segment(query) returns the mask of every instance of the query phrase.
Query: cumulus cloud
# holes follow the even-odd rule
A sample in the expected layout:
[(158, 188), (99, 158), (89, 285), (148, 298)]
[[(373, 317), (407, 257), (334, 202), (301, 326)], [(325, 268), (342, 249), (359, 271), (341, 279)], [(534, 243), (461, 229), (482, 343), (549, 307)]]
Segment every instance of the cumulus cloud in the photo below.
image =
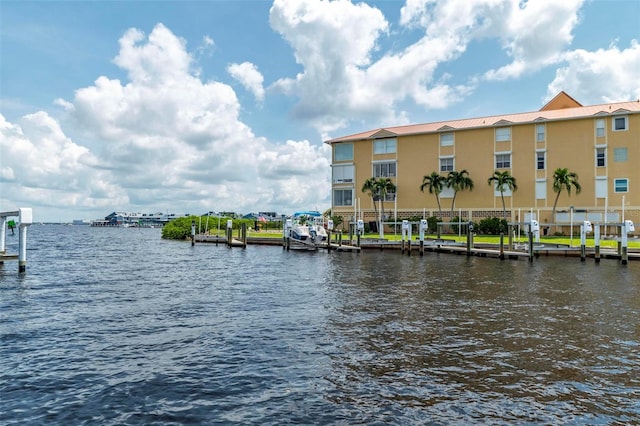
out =
[(257, 66), (249, 62), (245, 62), (241, 64), (232, 64), (228, 66), (227, 70), (230, 75), (244, 86), (247, 90), (251, 92), (258, 101), (263, 102), (265, 94), (263, 84), (264, 79), (262, 75), (258, 70)]
[(11, 204), (23, 201), (29, 207), (35, 198), (38, 203), (48, 206), (65, 206), (69, 209), (80, 209), (107, 208), (114, 204), (124, 204), (128, 202), (126, 195), (109, 173), (99, 168), (99, 159), (86, 148), (75, 143), (66, 136), (56, 121), (44, 112), (38, 112), (23, 117), (20, 122), (16, 124), (6, 121), (5, 117), (0, 114), (0, 150), (2, 161), (0, 169), (0, 179), (3, 189), (2, 194), (3, 204)]
[[(299, 100), (293, 111), (295, 118), (306, 121), (325, 135), (356, 121), (382, 122), (386, 125), (406, 123), (407, 113), (400, 107), (408, 101), (429, 110), (446, 108), (465, 99), (482, 81), (516, 79), (544, 68), (562, 63), (573, 40), (573, 31), (580, 22), (579, 12), (585, 0), (570, 0), (559, 2), (552, 0), (527, 1), (513, 0), (407, 0), (400, 10), (399, 29), (394, 29), (378, 9), (364, 3), (316, 1), (275, 0), (270, 11), (270, 24), (292, 47), (295, 61), (303, 67), (297, 75), (279, 79), (271, 87)], [(489, 40), (500, 49), (509, 62), (495, 68), (452, 75), (443, 70), (445, 65), (453, 63), (465, 55), (471, 43)], [(412, 35), (417, 37), (405, 45), (394, 44), (393, 50), (381, 51), (380, 47), (387, 37), (396, 37), (400, 32), (403, 36), (400, 40), (411, 40)]]
[(523, 2), (518, 0), (452, 0), (444, 2), (433, 0), (408, 0), (401, 10), (401, 24), (411, 28), (425, 28), (424, 42), (433, 45), (445, 47), (453, 55), (436, 57), (439, 62), (449, 61), (458, 57), (473, 40), (494, 39), (498, 41), (511, 62), (499, 68), (485, 71), (484, 77), (489, 80), (502, 80), (519, 77), (527, 72), (533, 72), (545, 66), (555, 63), (572, 40), (572, 31), (578, 22), (578, 11), (585, 0), (570, 0), (559, 2), (552, 0), (544, 0)]
[[(321, 132), (336, 129), (346, 125), (347, 117), (361, 115), (368, 111), (381, 115), (393, 115), (388, 98), (375, 96), (380, 90), (373, 81), (367, 81), (366, 70), (372, 61), (371, 53), (376, 47), (377, 37), (388, 30), (388, 23), (380, 11), (364, 3), (353, 4), (347, 1), (325, 2), (302, 2), (283, 0), (275, 0), (270, 12), (270, 24), (293, 48), (296, 62), (303, 66), (303, 71), (296, 76), (278, 80), (272, 87), (300, 99), (293, 112), (296, 118), (310, 122)], [(375, 102), (366, 102), (374, 98)]]
[(397, 52), (380, 52), (380, 38), (389, 35), (390, 25), (379, 10), (364, 3), (354, 4), (348, 1), (322, 2), (299, 2), (291, 0), (276, 0), (271, 8), (270, 25), (292, 46), (296, 60), (304, 69), (297, 76), (278, 80), (272, 87), (300, 99), (293, 111), (295, 117), (310, 123), (321, 133), (326, 134), (347, 125), (350, 118), (384, 122), (388, 125), (408, 123), (407, 113), (397, 106), (407, 99), (428, 108), (444, 108), (459, 100), (472, 89), (467, 84), (449, 84), (447, 74), (436, 76), (437, 65), (457, 57), (465, 48), (455, 37), (425, 37)]
[(349, 118), (383, 122), (388, 125), (406, 123), (407, 114), (399, 106), (408, 100), (427, 109), (442, 109), (461, 101), (475, 89), (479, 81), (477, 75), (458, 75), (455, 80), (442, 69), (443, 64), (452, 63), (463, 55), (471, 41), (490, 38), (498, 40), (512, 62), (497, 69), (484, 72), (487, 80), (514, 78), (554, 62), (571, 40), (571, 32), (577, 22), (577, 12), (583, 0), (560, 2), (521, 2), (517, 0), (453, 0), (445, 2), (432, 0), (407, 0), (400, 12), (400, 31), (418, 33), (418, 39), (406, 45), (380, 53), (380, 43), (391, 34), (390, 24), (378, 9), (363, 3), (354, 4), (346, 1), (324, 2), (299, 2), (292, 0), (275, 0), (270, 12), (270, 25), (293, 47), (295, 59), (304, 69), (294, 77), (282, 78), (271, 87), (299, 99), (294, 111), (295, 117), (309, 122), (322, 133), (329, 133), (347, 125)]
[(572, 31), (579, 22), (578, 12), (585, 0), (569, 0), (560, 2), (551, 0), (544, 1), (529, 1), (525, 3), (514, 1), (510, 2), (504, 9), (504, 14), (496, 18), (505, 23), (485, 28), (488, 34), (499, 37), (506, 52), (512, 58), (512, 62), (500, 68), (488, 71), (485, 75), (488, 80), (502, 80), (510, 78), (516, 78), (527, 72), (535, 72), (541, 68), (558, 62), (564, 51), (573, 41)]
[(605, 103), (623, 100), (636, 100), (640, 98), (640, 45), (637, 40), (633, 40), (629, 48), (621, 50), (615, 45), (592, 52), (586, 51), (581, 49), (568, 52), (564, 55), (565, 65), (557, 70), (553, 81), (549, 84), (547, 95), (549, 99), (563, 89), (587, 103)]
[(57, 122), (43, 112), (28, 116), (18, 125), (2, 120), (2, 180), (20, 187), (24, 194), (37, 193), (37, 198), (53, 205), (101, 207), (105, 215), (111, 209), (162, 211), (178, 209), (196, 213), (212, 210), (227, 210), (243, 212), (262, 210), (291, 211), (314, 205), (324, 208), (330, 205), (329, 156), (327, 148), (314, 146), (307, 141), (291, 141), (281, 146), (257, 136), (239, 118), (240, 105), (233, 89), (226, 84), (214, 81), (204, 82), (195, 75), (192, 66), (193, 59), (186, 49), (186, 43), (160, 23), (146, 36), (137, 29), (128, 30), (120, 40), (120, 51), (113, 61), (129, 75), (126, 83), (103, 76), (97, 78), (93, 86), (77, 89), (72, 100), (58, 99), (56, 103), (64, 107), (70, 121), (82, 127), (82, 140), (87, 143), (74, 142), (64, 133)]

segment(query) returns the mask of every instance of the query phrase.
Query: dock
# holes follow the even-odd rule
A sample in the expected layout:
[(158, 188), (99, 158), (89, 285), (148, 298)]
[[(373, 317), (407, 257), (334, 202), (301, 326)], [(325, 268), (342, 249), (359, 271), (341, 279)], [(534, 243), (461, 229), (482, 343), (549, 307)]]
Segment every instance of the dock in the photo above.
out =
[[(357, 253), (369, 250), (382, 250), (399, 251), (406, 255), (422, 255), (426, 253), (444, 253), (482, 257), (489, 257), (514, 260), (536, 258), (543, 256), (581, 257), (581, 247), (562, 244), (547, 244), (533, 243), (533, 255), (530, 255), (527, 244), (515, 244), (510, 250), (506, 244), (501, 253), (499, 245), (493, 244), (476, 244), (468, 248), (466, 243), (445, 238), (425, 239), (423, 243), (423, 253), (420, 254), (420, 241), (416, 240), (411, 242), (373, 238), (362, 238), (358, 247), (357, 242), (347, 239), (343, 240), (333, 238), (329, 244), (322, 244), (318, 248), (322, 250)], [(246, 245), (243, 241), (233, 238), (231, 245), (235, 247), (243, 247), (247, 245), (265, 245), (282, 246), (283, 242), (281, 238), (252, 236), (246, 238)], [(195, 241), (201, 243), (228, 244), (227, 238), (223, 236), (207, 235), (195, 235)], [(603, 259), (621, 259), (621, 254), (614, 249), (603, 248), (599, 252), (599, 257)], [(585, 253), (586, 257), (598, 259), (594, 247), (587, 247)], [(640, 260), (640, 251), (629, 251), (627, 255), (629, 260)]]

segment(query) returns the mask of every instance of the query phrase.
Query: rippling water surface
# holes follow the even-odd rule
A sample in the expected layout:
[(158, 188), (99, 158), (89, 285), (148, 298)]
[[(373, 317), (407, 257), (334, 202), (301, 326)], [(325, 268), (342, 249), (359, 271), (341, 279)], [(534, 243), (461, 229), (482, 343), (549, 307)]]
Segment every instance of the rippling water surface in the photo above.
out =
[[(573, 258), (539, 257), (533, 263), (430, 253), (409, 257), (394, 251), (365, 251), (360, 254), (286, 252), (279, 247), (253, 246), (243, 249), (162, 240), (158, 229), (103, 229), (80, 226), (31, 226), (26, 274), (18, 274), (15, 260), (0, 267), (0, 424), (18, 424), (454, 424), (483, 423), (500, 424), (629, 424), (640, 423), (640, 261), (624, 266), (606, 258), (598, 265)], [(17, 251), (17, 236), (6, 236), (10, 251)]]

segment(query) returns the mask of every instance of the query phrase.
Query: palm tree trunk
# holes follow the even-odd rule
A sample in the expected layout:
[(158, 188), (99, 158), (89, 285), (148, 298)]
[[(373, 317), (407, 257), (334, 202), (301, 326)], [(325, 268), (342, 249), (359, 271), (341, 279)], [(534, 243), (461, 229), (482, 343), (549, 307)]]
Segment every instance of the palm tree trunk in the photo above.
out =
[[(555, 224), (555, 215), (557, 203), (558, 200), (560, 195), (560, 192), (558, 192), (554, 201), (554, 203), (552, 211), (552, 219), (554, 222)], [(558, 227), (557, 222), (555, 226), (556, 232), (558, 231)]]

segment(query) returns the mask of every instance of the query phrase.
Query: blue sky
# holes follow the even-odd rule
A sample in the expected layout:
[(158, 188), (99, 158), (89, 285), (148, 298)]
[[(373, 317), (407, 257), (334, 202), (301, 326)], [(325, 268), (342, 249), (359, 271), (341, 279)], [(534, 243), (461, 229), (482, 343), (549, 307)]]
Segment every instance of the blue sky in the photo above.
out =
[(536, 110), (562, 89), (585, 105), (640, 98), (640, 0), (526, 0), (290, 1), (1, 1), (0, 8), (0, 211), (32, 206), (37, 220), (48, 221), (101, 218), (113, 211), (197, 213), (222, 210), (243, 213), (262, 211), (288, 213), (302, 209), (327, 209), (330, 205), (330, 150), (323, 140), (386, 126)]

